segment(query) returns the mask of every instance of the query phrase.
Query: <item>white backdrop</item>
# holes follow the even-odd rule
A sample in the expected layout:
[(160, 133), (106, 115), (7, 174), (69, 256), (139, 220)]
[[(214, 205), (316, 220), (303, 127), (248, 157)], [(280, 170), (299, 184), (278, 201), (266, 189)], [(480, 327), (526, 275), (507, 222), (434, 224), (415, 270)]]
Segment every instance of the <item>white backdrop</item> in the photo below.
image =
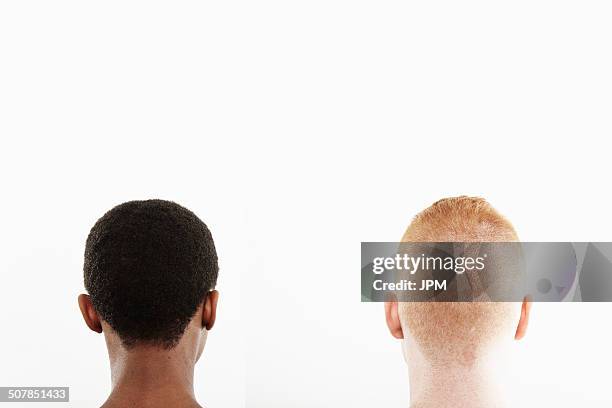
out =
[(213, 5), (110, 2), (104, 3), (24, 1), (0, 4), (0, 168), (2, 173), (0, 212), (0, 299), (2, 334), (0, 353), (0, 386), (61, 385), (71, 386), (71, 407), (100, 406), (110, 390), (110, 375), (103, 338), (86, 329), (79, 314), (76, 296), (83, 291), (82, 270), (84, 243), (91, 226), (106, 210), (123, 201), (155, 197), (174, 200), (191, 209), (205, 221), (213, 233), (220, 261), (218, 321), (209, 336), (206, 349), (196, 371), (195, 386), (200, 402), (211, 407), (244, 407), (246, 362), (241, 314), (240, 276), (246, 269), (244, 232), (246, 212), (244, 192), (233, 186), (243, 171), (234, 164), (240, 162), (239, 145), (231, 140), (243, 135), (229, 133), (226, 125), (235, 115), (228, 104), (231, 98), (231, 78), (222, 61), (228, 50), (217, 39), (227, 28), (220, 16), (230, 10), (215, 10)]
[[(211, 335), (196, 377), (197, 396), (210, 407), (249, 407), (408, 406), (408, 384), (399, 344), (387, 333), (382, 305), (359, 303), (359, 242), (398, 240), (413, 215), (441, 197), (460, 194), (482, 195), (512, 220), (523, 240), (610, 241), (609, 155), (604, 141), (611, 133), (612, 58), (610, 52), (612, 6), (603, 1), (431, 2), (369, 1), (166, 2), (9, 1), (0, 3), (0, 274), (0, 322), (3, 328), (0, 352), (0, 385), (70, 385), (72, 407), (91, 406), (104, 400), (110, 383), (102, 338), (84, 328), (75, 299), (82, 288), (82, 249), (89, 228), (104, 211), (122, 201), (152, 197), (172, 199), (192, 209), (211, 227), (221, 259), (219, 323)], [(610, 407), (606, 377), (612, 359), (606, 347), (612, 338), (608, 304), (536, 304), (527, 338), (517, 346), (516, 370), (505, 373), (521, 406)]]

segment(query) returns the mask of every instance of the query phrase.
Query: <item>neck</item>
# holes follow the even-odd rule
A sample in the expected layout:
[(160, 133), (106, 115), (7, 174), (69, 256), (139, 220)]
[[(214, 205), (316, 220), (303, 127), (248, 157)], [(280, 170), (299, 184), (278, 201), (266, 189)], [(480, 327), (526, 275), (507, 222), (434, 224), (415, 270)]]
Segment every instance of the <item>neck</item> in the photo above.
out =
[(468, 364), (458, 363), (451, 359), (439, 361), (433, 363), (426, 361), (414, 345), (408, 351), (407, 358), (409, 369), (411, 408), (467, 408), (504, 407), (503, 402), (500, 397), (500, 388), (496, 382), (494, 373), (489, 369), (486, 361), (476, 359)]
[(199, 407), (195, 399), (193, 387), (193, 376), (196, 357), (180, 345), (170, 350), (164, 350), (156, 347), (142, 346), (133, 349), (127, 350), (122, 347), (109, 348), (111, 368), (112, 392), (104, 406), (105, 408), (124, 407)]

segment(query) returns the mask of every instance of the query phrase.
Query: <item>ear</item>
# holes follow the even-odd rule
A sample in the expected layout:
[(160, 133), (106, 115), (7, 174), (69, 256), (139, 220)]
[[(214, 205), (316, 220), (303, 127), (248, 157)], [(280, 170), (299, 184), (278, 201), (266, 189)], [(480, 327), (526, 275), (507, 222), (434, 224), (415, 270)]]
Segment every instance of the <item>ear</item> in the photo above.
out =
[(398, 339), (403, 339), (404, 337), (399, 316), (398, 309), (398, 302), (394, 300), (385, 302), (385, 312), (387, 325), (392, 336)]
[(210, 330), (213, 328), (216, 318), (217, 303), (218, 301), (219, 295), (218, 291), (214, 290), (207, 294), (204, 303), (203, 307), (202, 320), (202, 326), (208, 330)]
[(89, 295), (82, 294), (78, 296), (78, 304), (85, 322), (90, 329), (95, 332), (100, 333), (102, 332), (102, 326), (98, 315), (94, 308)]
[(518, 323), (515, 335), (515, 340), (521, 340), (525, 335), (527, 330), (532, 302), (528, 297), (525, 297), (522, 303), (521, 309), (521, 313), (519, 323)]

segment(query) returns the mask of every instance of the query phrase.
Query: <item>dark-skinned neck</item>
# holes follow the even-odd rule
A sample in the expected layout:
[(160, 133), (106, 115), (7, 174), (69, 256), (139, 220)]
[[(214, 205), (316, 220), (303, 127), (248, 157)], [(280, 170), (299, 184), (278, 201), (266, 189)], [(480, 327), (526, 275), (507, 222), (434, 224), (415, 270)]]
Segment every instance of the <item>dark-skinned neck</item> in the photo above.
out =
[(183, 340), (175, 347), (169, 350), (153, 346), (138, 346), (128, 350), (114, 341), (107, 338), (111, 368), (112, 392), (102, 408), (129, 407), (156, 408), (161, 407), (201, 407), (195, 399), (193, 383), (194, 367), (197, 357), (197, 349)]

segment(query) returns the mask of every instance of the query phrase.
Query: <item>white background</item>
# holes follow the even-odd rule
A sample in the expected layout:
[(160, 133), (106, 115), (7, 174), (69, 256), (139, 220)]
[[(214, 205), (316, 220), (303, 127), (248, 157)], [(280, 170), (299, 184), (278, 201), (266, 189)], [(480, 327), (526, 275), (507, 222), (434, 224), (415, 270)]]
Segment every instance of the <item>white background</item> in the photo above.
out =
[[(413, 215), (439, 198), (460, 194), (483, 195), (513, 222), (523, 240), (611, 241), (608, 138), (612, 130), (611, 6), (605, 1), (427, 2), (325, 1), (193, 2), (57, 2), (9, 1), (0, 3), (0, 274), (1, 342), (0, 385), (70, 385), (73, 406), (93, 406), (104, 400), (110, 383), (102, 338), (88, 331), (81, 321), (75, 298), (82, 289), (82, 250), (89, 228), (104, 211), (121, 201), (152, 197), (172, 199), (194, 210), (213, 230), (221, 260), (219, 324), (212, 332), (196, 380), (197, 395), (209, 407), (248, 407), (408, 406), (407, 374), (398, 343), (387, 333), (382, 305), (359, 303), (359, 242), (398, 240)], [(510, 400), (522, 406), (609, 407), (608, 383), (611, 304), (536, 304), (527, 338), (518, 346), (514, 370), (504, 373), (514, 392)]]

